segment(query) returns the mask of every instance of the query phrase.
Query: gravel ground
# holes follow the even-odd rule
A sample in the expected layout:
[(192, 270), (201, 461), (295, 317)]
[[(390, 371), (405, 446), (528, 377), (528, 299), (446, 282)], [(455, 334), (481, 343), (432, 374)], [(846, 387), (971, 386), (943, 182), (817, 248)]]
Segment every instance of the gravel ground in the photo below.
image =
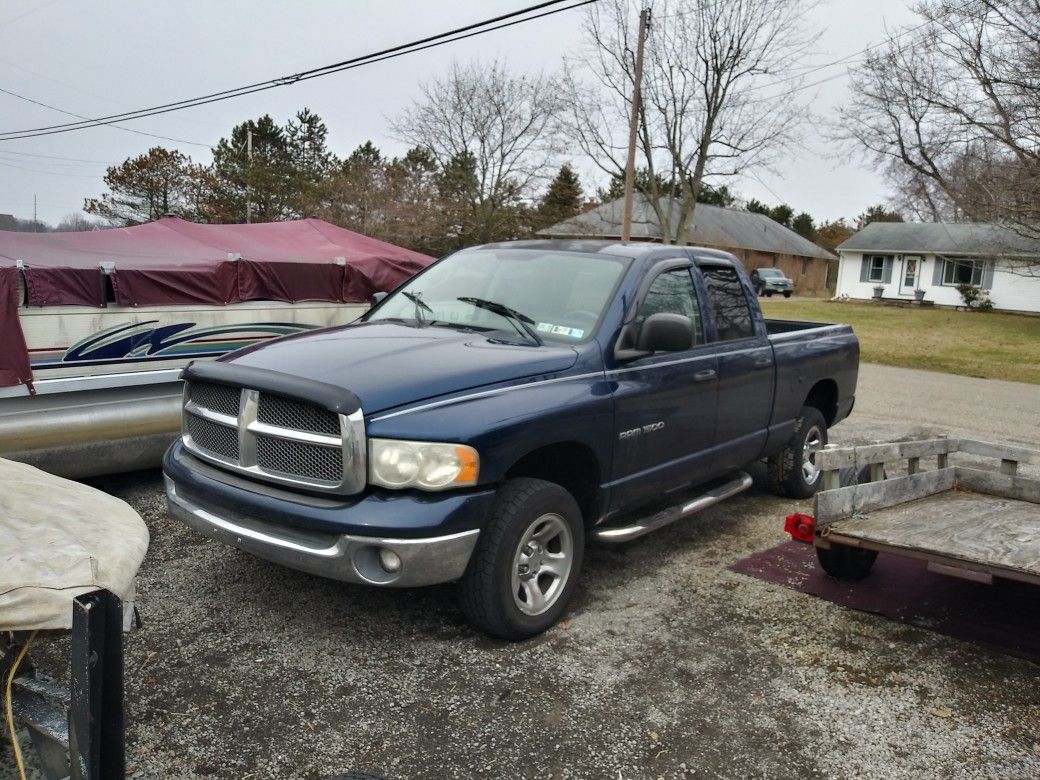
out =
[[(128, 764), (139, 778), (319, 778), (349, 769), (364, 769), (396, 778), (1021, 778), (1040, 778), (1040, 666), (980, 647), (841, 607), (731, 572), (732, 561), (783, 541), (782, 517), (812, 507), (768, 496), (757, 473), (755, 490), (625, 547), (591, 547), (578, 596), (566, 621), (540, 638), (515, 645), (478, 636), (465, 625), (448, 586), (414, 591), (385, 591), (340, 584), (277, 567), (198, 536), (166, 516), (157, 472), (115, 477), (103, 485), (142, 513), (152, 533), (151, 549), (139, 576), (139, 602), (145, 626), (127, 637)], [(886, 373), (851, 419), (834, 430), (831, 441), (847, 443), (938, 433), (899, 412), (902, 383)], [(959, 432), (986, 435), (987, 413), (968, 398)], [(65, 645), (58, 641), (34, 653), (40, 666), (60, 667)], [(1018, 424), (1015, 440), (1040, 444), (1036, 414)], [(910, 372), (915, 392), (929, 392), (927, 372)], [(0, 751), (0, 778), (12, 777), (9, 752)], [(1033, 388), (1031, 397), (1040, 411), (1040, 387)], [(871, 387), (871, 367), (864, 367), (864, 386)], [(930, 376), (945, 386), (953, 377)]]

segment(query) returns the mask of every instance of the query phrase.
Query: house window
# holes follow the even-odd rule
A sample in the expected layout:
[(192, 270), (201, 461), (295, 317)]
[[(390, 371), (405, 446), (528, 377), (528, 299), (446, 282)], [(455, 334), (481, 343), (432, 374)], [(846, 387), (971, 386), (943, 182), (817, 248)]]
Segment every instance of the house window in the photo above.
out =
[(810, 260), (807, 258), (803, 258), (801, 265), (801, 275), (805, 275), (808, 273)]
[(869, 257), (868, 281), (873, 282), (883, 282), (886, 258), (885, 256), (879, 256), (875, 255)]
[(944, 265), (943, 269), (942, 284), (948, 286), (954, 286), (962, 284), (968, 284), (977, 286), (981, 284), (984, 266), (984, 261), (971, 259), (957, 258), (942, 258)]

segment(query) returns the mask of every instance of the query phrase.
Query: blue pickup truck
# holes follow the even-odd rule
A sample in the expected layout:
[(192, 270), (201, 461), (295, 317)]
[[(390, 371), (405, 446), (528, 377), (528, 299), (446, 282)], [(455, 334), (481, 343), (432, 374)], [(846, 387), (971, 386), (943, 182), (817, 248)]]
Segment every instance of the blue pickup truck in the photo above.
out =
[(499, 638), (522, 639), (546, 630), (563, 613), (577, 583), (587, 539), (623, 543), (750, 487), (743, 467), (765, 459), (772, 488), (781, 495), (808, 498), (820, 483), (813, 456), (826, 442), (828, 429), (851, 413), (858, 371), (858, 341), (848, 325), (765, 321), (743, 266), (729, 253), (701, 248), (583, 241), (520, 241), (481, 246), (451, 254), (408, 281), (352, 325), (289, 336), (184, 369), (183, 434), (163, 458), (170, 513), (204, 534), (283, 565), (335, 579), (380, 586), (416, 586), (457, 580), (462, 608), (471, 623)]

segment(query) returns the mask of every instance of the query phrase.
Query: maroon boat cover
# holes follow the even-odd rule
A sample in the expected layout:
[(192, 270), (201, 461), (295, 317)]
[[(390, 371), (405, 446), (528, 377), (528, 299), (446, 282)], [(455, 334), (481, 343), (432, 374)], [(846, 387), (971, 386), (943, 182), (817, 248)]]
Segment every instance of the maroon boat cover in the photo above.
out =
[(31, 386), (32, 378), (26, 344), (18, 318), (19, 291), (17, 269), (13, 262), (0, 257), (0, 387), (24, 384)]
[(105, 276), (109, 274), (116, 303), (129, 306), (193, 304), (223, 305), (247, 300), (365, 302), (375, 292), (392, 290), (432, 262), (434, 258), (314, 219), (271, 223), (231, 225), (194, 224), (172, 216), (139, 226), (97, 231), (41, 234), (0, 231), (0, 293), (0, 386), (29, 382), (28, 362), (17, 316), (17, 261), (21, 261), (28, 305), (104, 305), (106, 294)]

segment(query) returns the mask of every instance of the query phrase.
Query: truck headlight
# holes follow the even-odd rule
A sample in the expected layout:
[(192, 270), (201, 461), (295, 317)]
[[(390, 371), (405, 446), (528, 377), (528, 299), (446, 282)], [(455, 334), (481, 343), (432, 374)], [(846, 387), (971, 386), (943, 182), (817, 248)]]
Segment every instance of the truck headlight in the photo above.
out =
[(428, 490), (440, 490), (474, 485), (477, 481), (479, 466), (479, 457), (476, 450), (466, 445), (449, 443), (422, 442), (386, 439), (369, 439), (369, 480), (372, 484), (393, 489), (416, 488)]

